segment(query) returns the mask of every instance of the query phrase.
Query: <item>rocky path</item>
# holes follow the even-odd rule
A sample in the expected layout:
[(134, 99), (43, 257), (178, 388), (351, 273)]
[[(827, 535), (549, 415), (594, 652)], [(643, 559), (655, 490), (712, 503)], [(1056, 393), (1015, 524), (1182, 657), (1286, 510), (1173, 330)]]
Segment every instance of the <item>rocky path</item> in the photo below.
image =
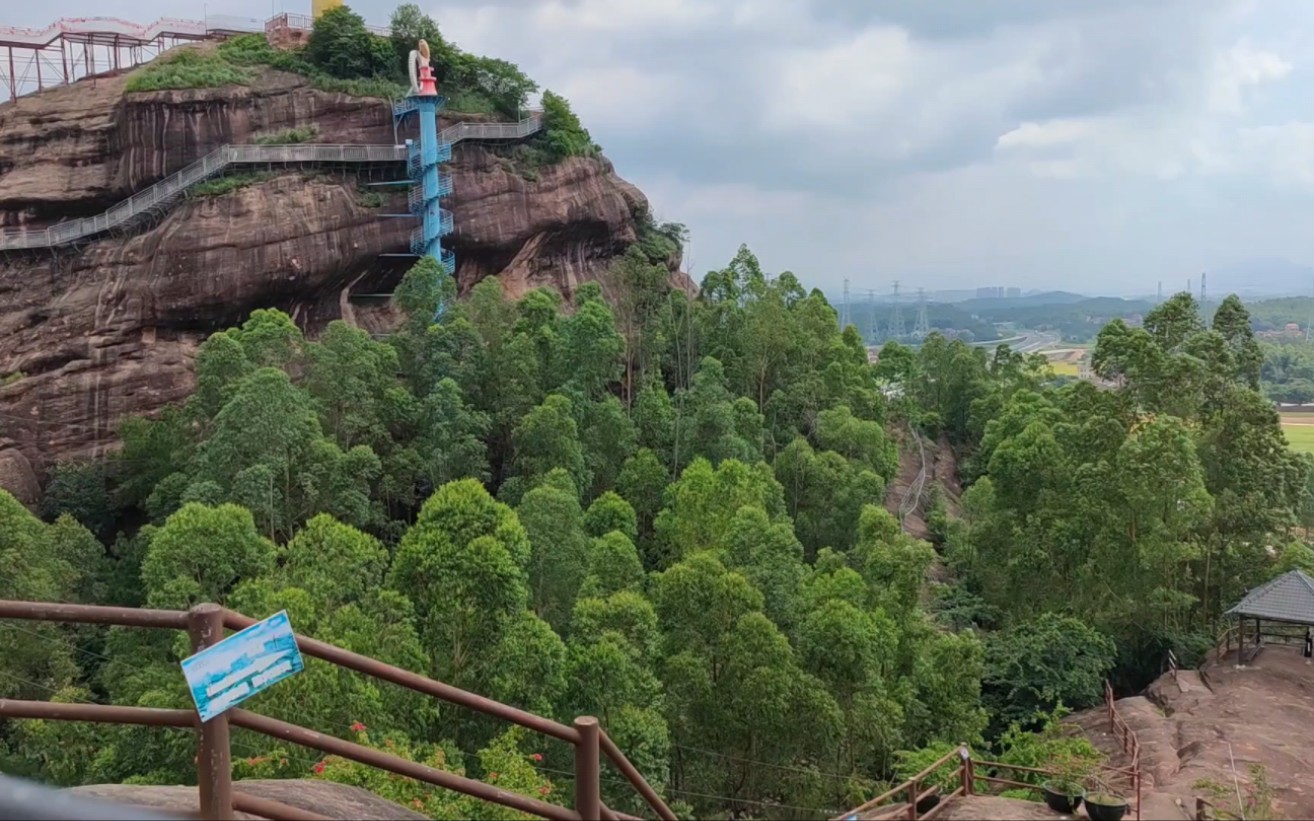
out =
[[(1136, 734), (1140, 744), (1142, 773), (1142, 819), (1185, 819), (1193, 817), (1197, 797), (1211, 801), (1221, 813), (1259, 818), (1269, 803), (1277, 818), (1314, 818), (1314, 786), (1309, 782), (1314, 769), (1314, 748), (1309, 743), (1309, 728), (1314, 726), (1314, 666), (1306, 664), (1295, 647), (1269, 645), (1251, 664), (1238, 668), (1233, 657), (1207, 664), (1201, 672), (1181, 671), (1175, 679), (1170, 672), (1156, 680), (1142, 696), (1117, 700), (1119, 713)], [(1072, 722), (1081, 728), (1096, 746), (1109, 753), (1114, 766), (1126, 766), (1127, 760), (1109, 734), (1103, 707), (1072, 716)]]

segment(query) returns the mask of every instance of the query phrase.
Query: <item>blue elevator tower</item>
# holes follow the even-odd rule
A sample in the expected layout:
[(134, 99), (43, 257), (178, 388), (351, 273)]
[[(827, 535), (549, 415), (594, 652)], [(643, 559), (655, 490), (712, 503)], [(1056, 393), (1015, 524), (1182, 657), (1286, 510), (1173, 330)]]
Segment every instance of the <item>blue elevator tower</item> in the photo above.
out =
[(451, 160), (452, 146), (444, 141), (438, 127), (438, 113), (445, 105), (445, 98), (439, 95), (426, 59), (419, 69), (418, 82), (410, 95), (395, 107), (394, 116), (399, 123), (412, 113), (419, 117), (420, 142), (408, 141), (408, 176), (412, 183), (408, 193), (409, 211), (421, 221), (411, 234), (411, 252), (418, 256), (431, 256), (442, 265), (450, 276), (455, 273), (455, 258), (452, 252), (442, 248), (442, 238), (453, 231), (452, 214), (441, 207), (441, 200), (450, 195), (452, 188), (451, 178), (439, 166)]

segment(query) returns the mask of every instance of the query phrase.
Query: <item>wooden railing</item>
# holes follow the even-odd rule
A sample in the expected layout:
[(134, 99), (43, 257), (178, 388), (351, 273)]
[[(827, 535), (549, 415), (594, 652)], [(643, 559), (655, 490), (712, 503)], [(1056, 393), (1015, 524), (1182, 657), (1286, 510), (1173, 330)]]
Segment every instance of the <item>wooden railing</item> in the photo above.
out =
[[(1009, 790), (1025, 790), (1040, 794), (1044, 780), (1060, 778), (1057, 771), (991, 761), (974, 759), (967, 745), (961, 745), (915, 775), (854, 809), (836, 817), (831, 821), (851, 821), (860, 817), (865, 821), (888, 821), (892, 819), (933, 819), (943, 812), (952, 799), (963, 796), (998, 794)], [(931, 780), (956, 783), (954, 789), (943, 795), (939, 785), (925, 786)], [(918, 812), (918, 804), (937, 794), (940, 800), (923, 813)], [(1118, 777), (1130, 772), (1126, 769), (1103, 767), (1103, 772)], [(1139, 793), (1137, 793), (1135, 818), (1139, 820)]]
[[(195, 729), (200, 739), (197, 768), (200, 816), (209, 819), (231, 819), (237, 811), (284, 819), (313, 819), (322, 817), (282, 803), (245, 794), (234, 789), (229, 740), (230, 724), (411, 778), (543, 818), (565, 821), (639, 821), (634, 817), (614, 811), (602, 804), (600, 789), (600, 760), (604, 755), (662, 821), (676, 821), (676, 816), (591, 716), (577, 717), (571, 727), (308, 637), (295, 636), (301, 653), (450, 703), (460, 705), (568, 743), (574, 747), (574, 809), (497, 788), (486, 783), (420, 764), (382, 751), (242, 709), (234, 709), (202, 723), (194, 709), (171, 709), (0, 699), (0, 717), (144, 725)], [(225, 629), (240, 630), (258, 621), (214, 604), (200, 604), (188, 611), (146, 609), (0, 600), (0, 619), (188, 630), (194, 652), (223, 640)]]
[[(904, 782), (834, 819), (840, 821), (865, 815), (867, 819), (882, 819), (905, 818), (913, 820), (935, 818), (953, 797), (971, 794), (972, 780), (972, 764), (969, 750), (965, 744), (955, 749)], [(918, 815), (917, 804), (941, 791), (939, 786), (923, 787), (932, 775), (946, 769), (958, 775), (959, 785), (925, 813)], [(889, 804), (888, 810), (881, 811), (884, 804)]]

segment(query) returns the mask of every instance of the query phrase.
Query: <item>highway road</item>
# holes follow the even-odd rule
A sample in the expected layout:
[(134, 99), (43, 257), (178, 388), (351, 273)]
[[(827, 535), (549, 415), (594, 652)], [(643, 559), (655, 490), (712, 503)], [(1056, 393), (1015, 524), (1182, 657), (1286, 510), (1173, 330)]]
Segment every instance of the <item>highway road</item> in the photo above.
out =
[(1020, 342), (1011, 343), (1013, 350), (1024, 353), (1036, 353), (1055, 346), (1061, 341), (1060, 333), (1054, 332), (1024, 331)]
[[(1014, 336), (993, 340), (968, 343), (974, 347), (985, 348), (992, 351), (1000, 345), (1007, 344), (1016, 352), (1027, 353), (1036, 353), (1056, 346), (1062, 341), (1059, 332), (1024, 331)], [(879, 352), (880, 345), (868, 345), (869, 353)]]

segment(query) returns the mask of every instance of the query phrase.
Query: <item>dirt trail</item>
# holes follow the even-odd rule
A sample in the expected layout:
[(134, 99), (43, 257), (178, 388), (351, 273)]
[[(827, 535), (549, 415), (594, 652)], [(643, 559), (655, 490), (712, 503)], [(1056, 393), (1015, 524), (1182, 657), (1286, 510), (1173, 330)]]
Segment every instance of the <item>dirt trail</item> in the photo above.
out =
[[(897, 518), (903, 510), (903, 530), (916, 538), (928, 539), (930, 534), (926, 520), (933, 487), (937, 489), (950, 515), (960, 517), (962, 491), (956, 459), (948, 440), (942, 436), (937, 442), (921, 436), (921, 447), (906, 426), (891, 429), (890, 434), (898, 444), (900, 457), (898, 471), (887, 486), (884, 507)], [(910, 505), (909, 494), (917, 492), (925, 459), (925, 480), (920, 483), (920, 493), (916, 502)]]

